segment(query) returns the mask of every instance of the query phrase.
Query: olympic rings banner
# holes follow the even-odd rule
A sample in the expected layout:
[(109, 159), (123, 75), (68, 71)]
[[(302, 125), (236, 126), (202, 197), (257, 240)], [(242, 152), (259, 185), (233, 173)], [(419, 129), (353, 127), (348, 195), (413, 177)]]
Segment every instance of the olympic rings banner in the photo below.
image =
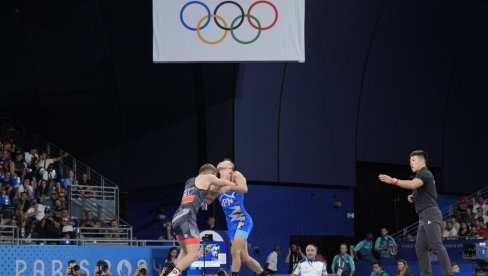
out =
[(229, 62), (252, 61), (305, 61), (305, 0), (237, 0), (233, 1), (217, 0), (153, 0), (153, 62)]

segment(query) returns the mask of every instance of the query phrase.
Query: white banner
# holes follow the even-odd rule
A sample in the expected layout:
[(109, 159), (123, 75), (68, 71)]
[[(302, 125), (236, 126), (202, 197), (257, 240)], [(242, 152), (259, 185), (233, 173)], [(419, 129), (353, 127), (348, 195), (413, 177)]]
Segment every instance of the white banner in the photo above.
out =
[(256, 61), (305, 61), (305, 0), (238, 0), (234, 1), (212, 0), (153, 0), (153, 62), (211, 62)]

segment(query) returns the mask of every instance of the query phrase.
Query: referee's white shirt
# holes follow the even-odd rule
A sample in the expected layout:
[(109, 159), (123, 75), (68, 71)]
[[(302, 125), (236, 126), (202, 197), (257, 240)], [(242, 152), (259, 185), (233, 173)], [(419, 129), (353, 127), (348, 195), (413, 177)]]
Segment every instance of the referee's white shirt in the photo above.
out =
[(322, 261), (317, 259), (309, 260), (306, 258), (299, 262), (293, 273), (294, 274), (298, 276), (319, 276), (328, 275), (327, 272), (326, 264)]

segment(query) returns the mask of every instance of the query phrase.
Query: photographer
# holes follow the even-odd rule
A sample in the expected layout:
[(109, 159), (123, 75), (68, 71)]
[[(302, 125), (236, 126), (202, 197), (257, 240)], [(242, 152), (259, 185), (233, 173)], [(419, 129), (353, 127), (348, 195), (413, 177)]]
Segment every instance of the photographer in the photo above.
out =
[(145, 265), (144, 263), (140, 265), (136, 271), (134, 275), (135, 276), (145, 276), (149, 275), (149, 272), (147, 268), (146, 263)]
[(78, 276), (83, 275), (79, 272), (80, 268), (77, 264), (76, 260), (70, 259), (72, 260), (69, 260), (67, 269), (66, 270), (66, 276)]
[(102, 276), (100, 275), (109, 276), (113, 276), (113, 275), (109, 270), (108, 263), (103, 260), (99, 260), (97, 263), (94, 273), (95, 276)]

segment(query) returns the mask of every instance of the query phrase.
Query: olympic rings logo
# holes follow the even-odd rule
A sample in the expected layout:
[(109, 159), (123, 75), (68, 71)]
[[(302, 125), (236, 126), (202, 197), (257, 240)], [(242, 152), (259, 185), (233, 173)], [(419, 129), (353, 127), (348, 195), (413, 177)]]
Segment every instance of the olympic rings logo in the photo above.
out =
[[(255, 1), (248, 9), (246, 14), (241, 5), (234, 1), (224, 1), (217, 5), (212, 13), (207, 5), (200, 1), (190, 1), (183, 6), (180, 11), (180, 21), (185, 28), (191, 31), (196, 31), (198, 38), (204, 43), (210, 45), (215, 45), (221, 43), (227, 36), (229, 31), (235, 41), (241, 44), (251, 44), (258, 40), (261, 35), (261, 32), (271, 29), (276, 25), (279, 17), (279, 12), (275, 5), (269, 1), (263, 0)], [(267, 26), (262, 26), (260, 21), (256, 17), (251, 14), (253, 9), (260, 4), (268, 5), (273, 10), (275, 15), (272, 23)], [(191, 27), (185, 22), (184, 17), (185, 10), (192, 5), (197, 5), (201, 6), (205, 9), (206, 13), (198, 22), (195, 27)], [(203, 37), (201, 31), (208, 26), (212, 18), (218, 28), (224, 31), (222, 36), (218, 39), (214, 41), (210, 41)], [(239, 39), (234, 32), (241, 27), (244, 22), (245, 18), (251, 27), (257, 31), (256, 36), (250, 40), (246, 41)], [(234, 5), (239, 9), (240, 13), (238, 16), (231, 21), (230, 25), (222, 16), (218, 15), (218, 9), (227, 4)]]

